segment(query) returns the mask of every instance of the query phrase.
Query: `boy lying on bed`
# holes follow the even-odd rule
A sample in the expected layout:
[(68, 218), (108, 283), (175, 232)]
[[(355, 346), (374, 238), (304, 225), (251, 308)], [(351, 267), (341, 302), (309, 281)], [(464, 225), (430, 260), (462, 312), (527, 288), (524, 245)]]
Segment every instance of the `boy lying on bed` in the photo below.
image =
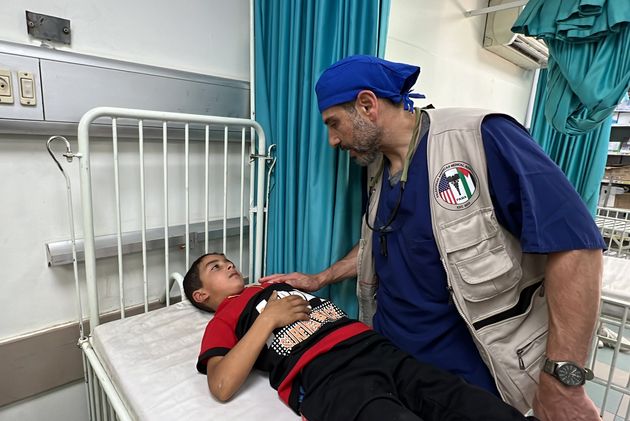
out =
[(285, 284), (255, 284), (245, 287), (243, 278), (233, 263), (220, 253), (213, 253), (197, 258), (184, 278), (185, 293), (190, 302), (201, 310), (215, 312), (205, 331), (197, 366), (199, 372), (206, 374), (210, 391), (219, 401), (228, 401), (239, 389), (254, 367), (268, 372), (271, 385), (287, 405), (310, 421), (422, 420), (427, 421), (462, 420), (497, 421), (526, 420), (518, 411), (484, 390), (467, 384), (456, 376), (419, 362), (361, 323), (350, 319), (330, 301), (296, 290)]

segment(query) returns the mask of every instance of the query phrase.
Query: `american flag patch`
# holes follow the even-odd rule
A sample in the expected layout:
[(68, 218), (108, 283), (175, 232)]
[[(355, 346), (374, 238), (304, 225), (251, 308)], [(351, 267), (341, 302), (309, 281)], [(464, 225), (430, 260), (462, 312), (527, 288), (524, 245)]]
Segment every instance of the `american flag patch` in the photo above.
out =
[(458, 161), (447, 164), (441, 170), (436, 178), (435, 189), (436, 198), (441, 205), (453, 210), (462, 209), (470, 205), (477, 196), (477, 179), (471, 167), (467, 163)]

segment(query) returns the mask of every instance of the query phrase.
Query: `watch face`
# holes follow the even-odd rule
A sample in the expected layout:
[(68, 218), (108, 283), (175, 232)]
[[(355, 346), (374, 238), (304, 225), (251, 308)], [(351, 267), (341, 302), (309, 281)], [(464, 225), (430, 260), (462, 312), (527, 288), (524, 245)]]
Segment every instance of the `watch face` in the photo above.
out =
[(583, 384), (585, 380), (583, 370), (577, 366), (571, 363), (562, 364), (556, 368), (556, 373), (559, 379), (565, 384), (569, 386), (579, 386)]

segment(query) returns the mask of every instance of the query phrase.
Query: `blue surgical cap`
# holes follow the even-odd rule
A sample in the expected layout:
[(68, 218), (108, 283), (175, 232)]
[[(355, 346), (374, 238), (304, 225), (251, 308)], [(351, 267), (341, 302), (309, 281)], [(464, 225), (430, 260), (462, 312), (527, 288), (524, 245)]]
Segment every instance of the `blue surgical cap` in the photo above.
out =
[(424, 98), (424, 94), (410, 93), (420, 73), (420, 67), (401, 63), (391, 62), (377, 57), (364, 55), (354, 55), (341, 60), (327, 68), (320, 77), (315, 88), (318, 100), (318, 105), (320, 112), (333, 106), (355, 100), (359, 92), (363, 90), (370, 90), (378, 97), (388, 99), (397, 104), (403, 101), (405, 110), (413, 111), (413, 103), (410, 98)]

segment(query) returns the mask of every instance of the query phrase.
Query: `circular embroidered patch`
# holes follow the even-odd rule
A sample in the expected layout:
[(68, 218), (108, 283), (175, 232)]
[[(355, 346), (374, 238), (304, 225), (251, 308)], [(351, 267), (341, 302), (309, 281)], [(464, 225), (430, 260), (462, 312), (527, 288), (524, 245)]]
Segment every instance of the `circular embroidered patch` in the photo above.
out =
[(477, 185), (478, 179), (471, 166), (467, 163), (460, 161), (456, 161), (444, 165), (438, 174), (434, 181), (434, 195), (438, 203), (443, 207), (450, 210), (461, 210), (470, 206), (478, 197)]

